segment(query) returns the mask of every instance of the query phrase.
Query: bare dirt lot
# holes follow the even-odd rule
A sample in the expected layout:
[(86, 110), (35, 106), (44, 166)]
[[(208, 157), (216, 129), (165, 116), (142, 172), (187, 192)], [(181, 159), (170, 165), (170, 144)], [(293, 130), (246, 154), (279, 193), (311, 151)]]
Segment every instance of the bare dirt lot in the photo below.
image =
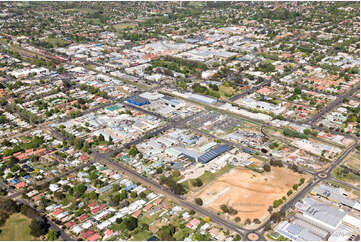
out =
[(193, 199), (197, 197), (201, 198), (205, 207), (213, 209), (218, 212), (221, 212), (220, 206), (223, 204), (230, 206), (239, 212), (231, 218), (240, 217), (242, 223), (248, 218), (252, 219), (257, 218), (262, 221), (269, 214), (267, 210), (273, 203), (273, 201), (282, 198), (282, 196), (286, 196), (287, 191), (291, 189), (294, 184), (298, 183), (303, 176), (307, 180), (306, 175), (302, 175), (285, 168), (272, 167), (270, 172), (265, 172), (261, 174), (250, 170), (234, 168), (227, 173), (221, 176), (216, 180), (208, 185), (198, 193), (193, 196)]

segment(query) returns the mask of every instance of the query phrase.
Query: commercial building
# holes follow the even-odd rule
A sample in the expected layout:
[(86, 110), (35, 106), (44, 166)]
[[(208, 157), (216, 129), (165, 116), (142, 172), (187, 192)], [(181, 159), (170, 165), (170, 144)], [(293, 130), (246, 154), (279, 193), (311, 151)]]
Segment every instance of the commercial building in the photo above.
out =
[(150, 104), (149, 100), (139, 96), (131, 96), (126, 99), (126, 101), (130, 103), (138, 106), (142, 106), (148, 104)]

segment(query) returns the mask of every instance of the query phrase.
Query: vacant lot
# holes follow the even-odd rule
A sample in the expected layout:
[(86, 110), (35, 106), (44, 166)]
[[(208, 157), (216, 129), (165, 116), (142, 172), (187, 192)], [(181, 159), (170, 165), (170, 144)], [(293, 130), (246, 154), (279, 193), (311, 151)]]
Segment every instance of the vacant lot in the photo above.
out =
[(250, 170), (235, 168), (231, 170), (227, 173), (221, 176), (216, 180), (208, 185), (192, 198), (193, 199), (197, 197), (201, 198), (205, 207), (211, 208), (219, 212), (221, 212), (220, 206), (224, 204), (237, 210), (239, 212), (232, 218), (239, 216), (242, 223), (248, 218), (252, 219), (257, 218), (261, 220), (263, 219), (269, 214), (267, 210), (273, 203), (273, 201), (281, 198), (286, 195), (287, 191), (291, 189), (294, 184), (298, 183), (303, 176), (306, 180), (306, 175), (302, 175), (285, 168), (272, 167), (271, 172), (266, 172), (261, 174)]
[(350, 168), (357, 169), (355, 170), (360, 170), (360, 153), (356, 152), (354, 152), (349, 155), (348, 155), (344, 164), (346, 166)]
[(36, 240), (40, 240), (30, 235), (30, 230), (29, 226), (31, 222), (31, 220), (27, 217), (19, 213), (18, 213), (11, 215), (7, 220), (4, 226), (1, 227), (0, 240), (1, 241), (23, 241)]

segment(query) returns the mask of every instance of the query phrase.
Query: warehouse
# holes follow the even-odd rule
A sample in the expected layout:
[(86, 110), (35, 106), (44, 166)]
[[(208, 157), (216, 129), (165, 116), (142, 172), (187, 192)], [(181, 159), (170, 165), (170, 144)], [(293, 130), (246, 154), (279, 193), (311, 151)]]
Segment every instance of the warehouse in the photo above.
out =
[(169, 96), (163, 96), (162, 99), (162, 101), (164, 101), (166, 105), (170, 106), (176, 109), (178, 109), (185, 106), (185, 103), (182, 101)]
[(207, 163), (220, 155), (225, 152), (233, 148), (227, 145), (222, 145), (205, 153), (198, 158), (198, 161), (203, 163)]
[(189, 96), (189, 98), (198, 102), (204, 103), (209, 105), (214, 104), (218, 101), (217, 100), (212, 98), (211, 98), (201, 95), (191, 93)]
[(125, 100), (130, 103), (138, 106), (142, 106), (148, 104), (150, 104), (149, 100), (141, 97), (139, 96), (131, 96), (133, 97), (129, 97)]

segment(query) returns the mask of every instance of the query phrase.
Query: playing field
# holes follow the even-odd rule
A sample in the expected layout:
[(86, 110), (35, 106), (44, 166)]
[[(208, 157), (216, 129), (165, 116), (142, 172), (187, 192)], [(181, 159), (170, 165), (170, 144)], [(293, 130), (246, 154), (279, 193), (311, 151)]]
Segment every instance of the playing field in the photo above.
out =
[(40, 240), (30, 235), (30, 230), (29, 226), (31, 222), (31, 220), (27, 217), (19, 213), (15, 213), (17, 214), (12, 214), (7, 220), (5, 224), (0, 228), (1, 230), (0, 237), (0, 241), (23, 241), (36, 240)]
[(214, 209), (218, 212), (221, 212), (220, 206), (224, 204), (232, 207), (238, 211), (238, 213), (232, 217), (240, 217), (243, 222), (248, 218), (252, 219), (257, 218), (261, 220), (263, 219), (269, 214), (267, 210), (273, 203), (273, 201), (281, 198), (287, 194), (287, 191), (291, 189), (294, 184), (299, 183), (300, 178), (307, 176), (305, 176), (285, 168), (272, 167), (270, 172), (259, 173), (244, 169), (234, 168), (227, 173), (221, 176), (216, 180), (208, 185), (193, 197), (200, 197), (203, 201), (203, 206)]

